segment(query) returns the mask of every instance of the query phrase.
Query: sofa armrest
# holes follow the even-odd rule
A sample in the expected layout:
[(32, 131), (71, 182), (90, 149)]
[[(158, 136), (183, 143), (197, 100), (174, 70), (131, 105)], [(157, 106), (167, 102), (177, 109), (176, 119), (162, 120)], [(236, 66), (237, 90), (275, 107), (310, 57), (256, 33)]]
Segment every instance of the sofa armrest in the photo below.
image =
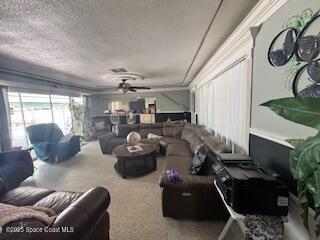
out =
[(108, 150), (109, 148), (108, 147), (110, 140), (116, 137), (116, 134), (112, 132), (99, 137), (99, 142), (101, 150), (104, 154), (109, 154), (109, 150)]
[(67, 147), (71, 145), (76, 146), (80, 146), (80, 136), (78, 135), (74, 135), (67, 141), (60, 141), (57, 143), (59, 148), (69, 148)]
[[(53, 228), (61, 229), (68, 226), (69, 232), (62, 232), (50, 234), (50, 239), (88, 239), (95, 227), (99, 222), (107, 213), (107, 209), (110, 203), (110, 197), (109, 192), (105, 189), (101, 187), (96, 187), (91, 189), (86, 192), (76, 201), (67, 208), (61, 213), (50, 227)], [(109, 230), (109, 226), (105, 226), (107, 232), (108, 228)]]
[(32, 163), (32, 161), (31, 157), (28, 151), (24, 150), (14, 150), (10, 151), (0, 152), (0, 162), (3, 161), (13, 161), (17, 160), (30, 161), (30, 159)]

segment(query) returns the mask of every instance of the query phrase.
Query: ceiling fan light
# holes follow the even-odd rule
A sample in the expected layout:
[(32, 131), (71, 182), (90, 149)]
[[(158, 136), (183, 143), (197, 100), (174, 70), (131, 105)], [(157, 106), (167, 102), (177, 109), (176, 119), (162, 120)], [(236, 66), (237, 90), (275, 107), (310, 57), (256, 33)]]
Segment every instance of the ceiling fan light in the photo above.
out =
[(126, 88), (119, 88), (118, 90), (122, 93), (127, 93), (128, 91), (128, 89)]

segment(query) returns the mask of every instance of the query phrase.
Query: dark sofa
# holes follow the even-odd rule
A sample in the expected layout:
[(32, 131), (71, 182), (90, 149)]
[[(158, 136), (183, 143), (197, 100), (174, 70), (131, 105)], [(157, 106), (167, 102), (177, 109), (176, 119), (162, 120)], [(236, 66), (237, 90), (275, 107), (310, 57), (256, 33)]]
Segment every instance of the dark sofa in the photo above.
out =
[[(33, 174), (33, 162), (28, 152), (19, 150), (20, 151), (13, 151), (0, 153), (0, 202), (17, 206), (31, 206), (48, 208), (54, 211), (58, 215), (52, 225), (48, 226), (37, 220), (33, 219), (28, 219), (16, 221), (3, 226), (3, 231), (0, 235), (0, 239), (5, 239), (50, 240), (62, 240), (66, 239), (71, 240), (77, 239), (81, 240), (90, 239), (94, 240), (99, 239), (104, 240), (109, 239), (109, 216), (107, 211), (110, 201), (109, 193), (106, 189), (99, 187), (92, 188), (84, 193), (72, 192), (64, 192), (26, 186), (19, 186), (22, 181)], [(25, 227), (22, 229), (33, 228), (31, 229), (50, 227), (50, 229), (59, 229), (60, 232), (46, 232), (29, 234), (25, 231), (12, 233), (6, 232), (6, 227)], [(63, 232), (62, 227), (67, 227), (70, 232)]]
[[(220, 219), (225, 217), (226, 212), (219, 195), (213, 185), (214, 178), (212, 170), (212, 165), (215, 160), (217, 154), (221, 152), (230, 152), (230, 150), (222, 141), (210, 134), (205, 129), (197, 125), (191, 124), (184, 127), (181, 136), (180, 141), (171, 143), (166, 146), (166, 158), (163, 173), (160, 179), (160, 185), (162, 189), (162, 206), (163, 216), (168, 217), (188, 219)], [(204, 144), (208, 152), (207, 160), (201, 175), (190, 175), (190, 168), (192, 164), (192, 160), (196, 149), (199, 144)], [(166, 176), (165, 171), (170, 169), (174, 169), (182, 176), (183, 180), (181, 183), (173, 183), (169, 181)]]
[[(212, 164), (215, 160), (217, 154), (224, 152), (230, 152), (230, 148), (216, 137), (209, 133), (206, 129), (199, 125), (182, 122), (172, 122), (166, 123), (123, 125), (119, 124), (119, 134), (117, 137), (114, 133), (110, 133), (99, 138), (101, 149), (103, 153), (110, 154), (115, 147), (126, 142), (126, 135), (132, 131), (139, 132), (145, 144), (148, 133), (152, 133), (163, 137), (153, 144), (159, 144), (161, 151), (166, 156), (164, 169), (160, 180), (160, 184), (162, 191), (162, 204), (163, 216), (177, 218), (202, 219), (222, 218), (226, 213), (220, 198), (213, 185), (214, 176), (212, 170)], [(204, 144), (208, 153), (207, 160), (202, 175), (190, 175), (190, 168), (192, 164), (192, 160), (197, 146)], [(165, 170), (174, 169), (182, 176), (184, 182), (178, 183), (171, 183), (166, 179)]]
[[(113, 149), (118, 146), (122, 144), (126, 143), (126, 138), (129, 133), (133, 131), (138, 132), (141, 136), (141, 143), (151, 143), (155, 144), (159, 153), (160, 148), (159, 141), (152, 139), (147, 139), (147, 135), (150, 133), (161, 136), (170, 138), (174, 134), (177, 138), (181, 136), (180, 135), (184, 124), (183, 122), (179, 123), (165, 123), (143, 124), (118, 124), (118, 136), (114, 133), (109, 133), (100, 137), (99, 136), (99, 140), (101, 151), (105, 154), (111, 154)], [(168, 130), (170, 127), (171, 131)]]

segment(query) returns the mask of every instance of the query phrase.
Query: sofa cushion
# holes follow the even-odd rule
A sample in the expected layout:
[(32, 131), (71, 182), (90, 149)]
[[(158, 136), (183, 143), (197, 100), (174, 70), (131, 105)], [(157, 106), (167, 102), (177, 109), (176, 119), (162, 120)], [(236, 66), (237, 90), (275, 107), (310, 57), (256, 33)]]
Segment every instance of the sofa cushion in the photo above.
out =
[(140, 143), (149, 144), (154, 144), (156, 148), (156, 152), (159, 153), (160, 151), (160, 146), (159, 139), (154, 138), (148, 139), (150, 138), (141, 138)]
[(210, 133), (203, 127), (198, 127), (197, 129), (196, 127), (196, 132), (198, 137), (202, 140), (204, 140), (205, 137), (210, 135)]
[(161, 122), (159, 123), (141, 123), (139, 124), (140, 128), (140, 129), (153, 128), (162, 128), (163, 124)]
[(189, 141), (189, 139), (191, 139), (196, 133), (196, 128), (198, 128), (198, 125), (194, 124), (188, 124), (190, 125), (186, 125), (183, 129), (182, 133), (181, 134), (181, 139), (186, 140), (184, 141)]
[(180, 156), (176, 155), (166, 156), (165, 169), (165, 170), (172, 169), (176, 170), (179, 174), (181, 176), (184, 178), (188, 175), (189, 175), (189, 172), (190, 166), (192, 162), (192, 157)]
[(191, 158), (193, 157), (193, 155), (188, 144), (185, 142), (183, 143), (176, 143), (168, 145), (166, 152), (166, 157), (175, 156), (181, 156)]
[(166, 149), (169, 144), (176, 143), (185, 143), (187, 142), (183, 140), (178, 138), (168, 137), (164, 137), (159, 140), (161, 146), (165, 148)]
[(118, 132), (117, 136), (121, 138), (126, 138), (129, 133), (133, 131), (137, 131), (139, 129), (139, 125), (133, 124), (135, 125), (123, 124), (119, 124), (118, 127)]
[(198, 145), (200, 145), (204, 142), (195, 134), (193, 137), (188, 140), (190, 148), (193, 154), (195, 154), (196, 148), (197, 150)]
[[(166, 158), (164, 169), (164, 174), (162, 174), (160, 181), (160, 187), (168, 187), (171, 189), (176, 189), (182, 192), (186, 191), (189, 192), (193, 189), (198, 192), (202, 188), (211, 188), (213, 181), (214, 177), (210, 175), (210, 176), (194, 175), (190, 175), (190, 166), (192, 162), (192, 158), (181, 156), (170, 156)], [(165, 170), (169, 170), (167, 169), (172, 169), (176, 170), (181, 177), (182, 177), (183, 181), (179, 183), (173, 183), (168, 180), (165, 173)]]
[(79, 198), (82, 194), (83, 193), (69, 192), (53, 192), (47, 196), (38, 201), (38, 202), (34, 204), (34, 206), (41, 207), (49, 208), (58, 214), (60, 213)]
[(163, 127), (162, 130), (162, 135), (166, 137), (171, 137), (180, 138), (183, 128), (182, 126), (178, 126), (176, 127)]
[(55, 191), (46, 189), (40, 188), (38, 188), (27, 186), (23, 187), (19, 187), (9, 191), (0, 198), (0, 202), (17, 206), (28, 206), (33, 205), (39, 201), (43, 198), (49, 195)]
[(139, 130), (139, 134), (140, 134), (142, 138), (146, 138), (150, 132), (151, 133), (157, 135), (162, 135), (162, 129), (160, 128), (140, 128)]
[(164, 127), (184, 127), (186, 124), (186, 122), (180, 121), (171, 121), (167, 122), (163, 122), (162, 125)]
[(206, 147), (208, 147), (214, 154), (225, 153), (229, 153), (231, 152), (231, 148), (228, 146), (222, 141), (218, 138), (212, 135), (210, 135), (204, 138), (204, 143), (205, 141)]
[(71, 140), (75, 135), (71, 133), (64, 135), (59, 141), (59, 143), (66, 143), (71, 141)]

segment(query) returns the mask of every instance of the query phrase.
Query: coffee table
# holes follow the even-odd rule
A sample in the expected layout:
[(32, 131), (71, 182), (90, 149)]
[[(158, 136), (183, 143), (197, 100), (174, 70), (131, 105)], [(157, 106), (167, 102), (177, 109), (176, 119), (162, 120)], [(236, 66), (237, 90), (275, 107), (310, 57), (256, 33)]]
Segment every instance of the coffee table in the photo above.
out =
[(117, 162), (114, 166), (115, 170), (124, 178), (128, 176), (141, 176), (156, 170), (157, 166), (156, 157), (156, 147), (152, 144), (142, 144), (138, 145), (142, 148), (142, 151), (133, 152), (129, 152), (127, 148), (130, 144), (124, 144), (115, 148), (112, 153), (117, 158)]

